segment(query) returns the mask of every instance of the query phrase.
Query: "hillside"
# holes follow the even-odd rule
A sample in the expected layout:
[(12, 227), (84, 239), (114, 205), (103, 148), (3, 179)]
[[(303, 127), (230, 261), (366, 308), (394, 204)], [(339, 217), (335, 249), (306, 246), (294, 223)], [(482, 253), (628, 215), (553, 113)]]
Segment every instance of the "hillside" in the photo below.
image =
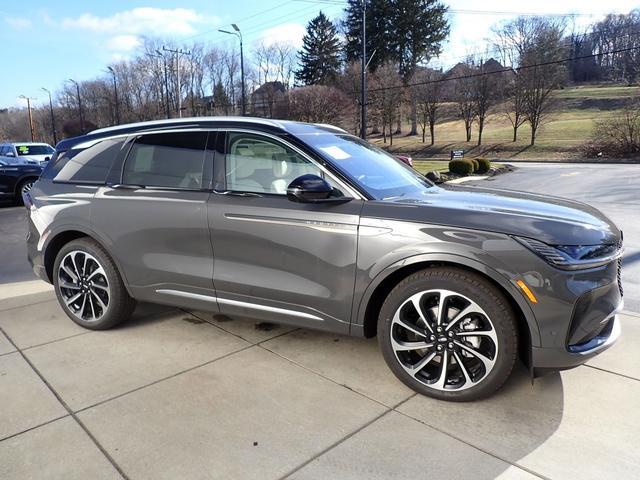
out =
[[(465, 135), (462, 121), (455, 119), (455, 105), (447, 104), (443, 106), (441, 119), (436, 126), (436, 142), (434, 146), (429, 146), (429, 137), (427, 132), (426, 144), (421, 143), (421, 135), (408, 137), (404, 134), (394, 137), (393, 146), (383, 144), (382, 137), (374, 136), (368, 139), (394, 153), (406, 153), (418, 158), (448, 158), (450, 150), (463, 149), (471, 155), (514, 160), (523, 159), (568, 159), (581, 158), (579, 147), (592, 135), (595, 119), (601, 119), (618, 114), (626, 101), (631, 97), (640, 95), (640, 87), (602, 85), (565, 88), (554, 93), (554, 106), (548, 122), (540, 129), (535, 146), (530, 147), (530, 130), (526, 124), (519, 128), (517, 142), (512, 142), (512, 127), (501, 106), (496, 106), (486, 122), (482, 146), (477, 146), (477, 125), (474, 124), (472, 142), (464, 142)], [(402, 127), (406, 131), (410, 128), (406, 125)]]

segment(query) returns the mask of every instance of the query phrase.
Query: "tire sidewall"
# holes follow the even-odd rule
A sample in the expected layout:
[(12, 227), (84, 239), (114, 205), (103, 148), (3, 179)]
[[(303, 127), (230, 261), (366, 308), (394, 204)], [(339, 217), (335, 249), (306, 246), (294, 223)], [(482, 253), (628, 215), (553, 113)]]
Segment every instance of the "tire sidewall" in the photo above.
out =
[[(84, 239), (80, 239), (72, 241), (61, 248), (57, 255), (54, 263), (53, 278), (53, 283), (57, 299), (62, 308), (69, 318), (82, 327), (94, 330), (101, 330), (109, 328), (113, 326), (121, 321), (117, 306), (122, 300), (122, 282), (118, 273), (115, 269), (111, 260), (103, 250), (95, 246), (92, 241)], [(78, 251), (85, 252), (96, 258), (105, 272), (109, 286), (109, 301), (106, 312), (99, 320), (92, 322), (85, 321), (77, 317), (66, 304), (60, 290), (58, 278), (58, 271), (62, 260), (66, 255), (73, 251)]]
[[(477, 275), (445, 269), (434, 269), (433, 271), (419, 272), (409, 277), (399, 284), (389, 295), (381, 308), (378, 324), (378, 339), (383, 356), (393, 373), (405, 384), (419, 393), (439, 399), (453, 401), (470, 401), (488, 396), (500, 387), (509, 376), (515, 363), (517, 348), (517, 332), (512, 310), (501, 292)], [(488, 316), (492, 323), (498, 339), (498, 355), (492, 371), (477, 385), (465, 390), (448, 392), (433, 389), (415, 379), (402, 368), (394, 352), (390, 339), (392, 319), (398, 308), (411, 296), (417, 293), (437, 289), (445, 289), (461, 294), (477, 303)]]

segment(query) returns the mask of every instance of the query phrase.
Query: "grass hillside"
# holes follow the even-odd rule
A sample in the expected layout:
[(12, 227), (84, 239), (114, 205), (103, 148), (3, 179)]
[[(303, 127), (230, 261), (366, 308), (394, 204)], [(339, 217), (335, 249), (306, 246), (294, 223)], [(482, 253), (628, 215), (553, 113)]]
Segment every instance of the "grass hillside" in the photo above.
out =
[(463, 123), (455, 118), (455, 104), (443, 105), (441, 118), (436, 127), (435, 137), (436, 141), (435, 146), (429, 146), (429, 136), (427, 131), (426, 143), (421, 143), (421, 136), (405, 136), (410, 126), (403, 126), (404, 133), (394, 137), (393, 146), (383, 144), (382, 137), (374, 136), (369, 139), (393, 153), (407, 153), (416, 158), (448, 158), (450, 150), (462, 149), (470, 155), (514, 160), (521, 159), (572, 159), (581, 157), (579, 147), (593, 134), (594, 120), (617, 115), (627, 100), (632, 97), (640, 95), (640, 87), (603, 85), (574, 87), (567, 88), (554, 92), (554, 105), (546, 124), (542, 126), (538, 133), (535, 146), (530, 147), (530, 130), (526, 124), (519, 128), (517, 142), (512, 142), (512, 127), (501, 106), (496, 106), (486, 122), (483, 134), (483, 145), (477, 146), (477, 125), (474, 124), (471, 142), (466, 143)]

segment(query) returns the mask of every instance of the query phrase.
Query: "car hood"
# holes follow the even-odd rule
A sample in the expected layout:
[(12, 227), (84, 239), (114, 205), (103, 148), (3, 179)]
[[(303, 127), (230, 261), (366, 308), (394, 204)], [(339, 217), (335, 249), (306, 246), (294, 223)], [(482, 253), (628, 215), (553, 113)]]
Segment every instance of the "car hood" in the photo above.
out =
[(621, 239), (621, 233), (615, 224), (598, 210), (583, 203), (556, 197), (508, 190), (502, 190), (476, 187), (448, 186), (446, 188), (436, 187), (429, 188), (418, 198), (397, 197), (393, 199), (367, 202), (363, 216), (430, 223), (496, 232), (532, 238), (554, 245), (580, 245), (615, 244)]

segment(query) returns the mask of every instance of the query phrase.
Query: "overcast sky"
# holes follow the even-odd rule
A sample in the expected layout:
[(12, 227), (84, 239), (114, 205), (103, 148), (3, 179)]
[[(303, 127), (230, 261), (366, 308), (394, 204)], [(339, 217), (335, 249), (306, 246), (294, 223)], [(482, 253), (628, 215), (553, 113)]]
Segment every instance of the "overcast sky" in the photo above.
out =
[[(179, 1), (155, 0), (144, 2), (113, 0), (108, 2), (24, 0), (0, 0), (0, 49), (4, 67), (0, 82), (0, 108), (21, 105), (20, 94), (38, 98), (37, 103), (44, 102), (45, 96), (40, 87), (57, 90), (68, 77), (80, 80), (91, 79), (102, 74), (108, 64), (132, 56), (144, 35), (186, 42), (199, 41), (224, 45), (235, 40), (218, 32), (218, 28), (227, 28), (232, 23), (237, 23), (244, 33), (247, 55), (253, 44), (261, 39), (269, 42), (288, 41), (299, 47), (306, 23), (322, 9), (332, 20), (340, 19), (344, 7), (335, 0), (259, 0), (183, 0)], [(604, 2), (589, 0), (538, 0), (534, 2), (521, 2), (498, 0), (452, 0), (444, 3), (450, 5), (451, 35), (441, 58), (433, 62), (435, 66), (450, 66), (468, 54), (480, 51), (492, 24), (514, 17), (519, 13), (531, 14), (580, 13), (575, 20), (578, 24), (587, 24), (600, 19), (608, 12), (625, 13), (638, 6), (638, 0), (611, 0)]]

